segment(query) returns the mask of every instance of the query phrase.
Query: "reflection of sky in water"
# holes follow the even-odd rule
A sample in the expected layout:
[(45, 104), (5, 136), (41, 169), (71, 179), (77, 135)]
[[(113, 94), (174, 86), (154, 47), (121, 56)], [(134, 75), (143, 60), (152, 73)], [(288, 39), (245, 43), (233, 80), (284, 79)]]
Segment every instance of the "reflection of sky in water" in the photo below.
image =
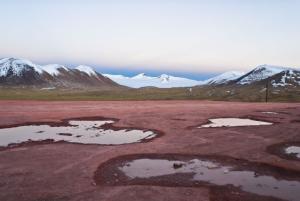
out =
[[(235, 171), (231, 166), (223, 166), (218, 163), (195, 159), (186, 162), (180, 161), (174, 161), (159, 159), (138, 159), (129, 162), (118, 168), (127, 176), (132, 179), (135, 178), (142, 178), (146, 179), (152, 177), (156, 177), (166, 175), (170, 175), (178, 173), (192, 173), (192, 176), (187, 175), (185, 178), (190, 181), (202, 181), (217, 185), (232, 185), (236, 187), (241, 187), (241, 189), (247, 192), (253, 193), (266, 196), (270, 196), (295, 201), (300, 197), (300, 182), (298, 181), (279, 180), (271, 176), (263, 175), (258, 175), (253, 171)], [(179, 168), (174, 168), (174, 164), (181, 164)]]
[(199, 127), (198, 128), (216, 127), (225, 127), (242, 126), (250, 126), (267, 125), (272, 125), (272, 123), (268, 122), (253, 120), (249, 119), (233, 118), (218, 118), (214, 119), (209, 119), (209, 120), (211, 123), (206, 124)]
[(262, 112), (260, 113), (267, 114), (274, 114), (274, 115), (279, 113), (276, 112), (266, 111), (267, 112)]
[(290, 146), (286, 148), (285, 151), (287, 154), (295, 154), (297, 158), (300, 158), (300, 147), (298, 146)]
[(52, 127), (48, 125), (39, 125), (21, 126), (17, 127), (0, 129), (0, 146), (6, 146), (12, 143), (18, 143), (25, 142), (30, 140), (35, 141), (39, 141), (43, 140), (52, 139), (55, 141), (61, 141), (61, 140), (75, 143), (90, 144), (123, 144), (130, 143), (139, 142), (144, 139), (149, 139), (155, 137), (155, 135), (152, 131), (132, 130), (124, 130), (126, 129), (115, 131), (110, 129), (106, 130), (99, 128), (105, 124), (109, 123), (113, 123), (113, 121), (70, 121), (70, 126), (62, 126)]

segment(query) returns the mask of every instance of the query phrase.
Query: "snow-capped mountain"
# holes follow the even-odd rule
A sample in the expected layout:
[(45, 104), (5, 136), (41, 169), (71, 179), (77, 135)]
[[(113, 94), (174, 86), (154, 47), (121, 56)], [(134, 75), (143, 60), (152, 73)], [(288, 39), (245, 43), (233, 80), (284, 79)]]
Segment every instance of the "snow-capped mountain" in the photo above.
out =
[(267, 82), (272, 84), (273, 87), (277, 87), (296, 86), (300, 86), (300, 70), (289, 67), (286, 67), (270, 65), (265, 64), (263, 65), (258, 66), (251, 71), (242, 76), (236, 80), (236, 84), (242, 85), (246, 85), (260, 83), (266, 84)]
[(225, 84), (229, 82), (230, 81), (236, 80), (237, 79), (245, 74), (244, 72), (236, 71), (228, 71), (230, 72), (226, 72), (222, 74), (206, 80), (202, 82), (204, 83), (202, 84), (211, 85), (216, 85)]
[(37, 73), (42, 73), (43, 70), (42, 70), (40, 66), (36, 65), (29, 61), (24, 59), (6, 58), (0, 60), (0, 75), (1, 77), (6, 76), (18, 76), (22, 74), (23, 72), (28, 71), (33, 71)]
[(265, 64), (263, 65), (258, 66), (243, 76), (239, 78), (237, 83), (240, 84), (244, 85), (245, 84), (250, 84), (257, 81), (263, 80), (274, 75), (286, 70), (292, 70), (292, 69), (288, 67), (285, 67), (270, 65)]
[(61, 72), (62, 70), (67, 71), (69, 71), (69, 69), (62, 65), (56, 64), (50, 64), (42, 66), (41, 65), (41, 69), (45, 71), (51, 75), (54, 76), (58, 76)]
[(0, 86), (22, 86), (27, 85), (31, 86), (56, 87), (70, 87), (74, 88), (91, 87), (119, 87), (121, 85), (133, 88), (150, 87), (166, 88), (179, 87), (187, 87), (213, 85), (239, 85), (241, 86), (259, 83), (266, 84), (264, 80), (268, 79), (268, 82), (272, 84), (273, 87), (300, 86), (300, 70), (291, 68), (271, 65), (262, 65), (258, 66), (249, 72), (245, 74), (243, 72), (235, 71), (227, 72), (203, 81), (195, 80), (181, 77), (177, 77), (165, 74), (158, 76), (149, 76), (143, 73), (137, 75), (132, 77), (128, 77), (121, 75), (102, 74), (98, 73), (89, 66), (81, 65), (73, 69), (58, 64), (40, 65), (35, 64), (30, 61), (24, 59), (10, 58), (0, 59)]
[(68, 68), (62, 65), (57, 64), (53, 64), (45, 65), (44, 66), (35, 64), (30, 61), (24, 59), (10, 58), (5, 58), (0, 60), (0, 85), (9, 86), (29, 86), (56, 87), (69, 87), (74, 88), (91, 87), (95, 87), (99, 88), (104, 87), (115, 87), (119, 86), (118, 84), (96, 72), (91, 67), (85, 66), (79, 66), (74, 69)]
[(259, 82), (268, 78), (269, 78), (273, 85), (274, 86), (300, 85), (300, 79), (299, 75), (300, 71), (292, 68), (264, 64), (257, 67), (245, 74), (244, 72), (236, 71), (230, 71), (216, 76), (203, 81), (199, 81), (180, 77), (176, 77), (164, 74), (157, 77), (152, 77), (142, 73), (132, 77), (127, 77), (122, 75), (118, 75), (104, 74), (104, 76), (108, 77), (118, 83), (129, 87), (136, 88), (151, 86), (160, 88), (183, 87), (189, 87), (201, 85), (219, 85), (230, 84), (247, 85)]
[(92, 76), (97, 76), (97, 73), (93, 70), (94, 69), (88, 66), (82, 65), (79, 66), (75, 68), (75, 69), (87, 74), (87, 75)]
[(187, 87), (194, 86), (202, 84), (202, 82), (200, 81), (185, 78), (172, 76), (171, 75), (163, 74), (159, 76), (155, 77), (149, 76), (143, 73), (142, 73), (132, 77), (127, 77), (122, 75), (118, 75), (104, 74), (103, 75), (107, 77), (121, 85), (127, 86), (133, 88), (150, 87), (148, 86), (162, 88), (183, 87)]
[(134, 88), (146, 87), (149, 86), (161, 88), (184, 87), (191, 87), (199, 85), (216, 85), (225, 84), (240, 77), (245, 74), (243, 72), (235, 71), (230, 71), (206, 80), (202, 81), (194, 80), (181, 77), (177, 77), (165, 74), (155, 77), (148, 76), (144, 73), (142, 73), (132, 77), (128, 77), (121, 75), (102, 74), (105, 76), (122, 85), (123, 85)]
[(285, 70), (281, 72), (277, 74), (276, 74), (269, 78), (270, 81), (273, 87), (278, 87), (295, 86), (300, 85), (300, 71), (298, 70)]

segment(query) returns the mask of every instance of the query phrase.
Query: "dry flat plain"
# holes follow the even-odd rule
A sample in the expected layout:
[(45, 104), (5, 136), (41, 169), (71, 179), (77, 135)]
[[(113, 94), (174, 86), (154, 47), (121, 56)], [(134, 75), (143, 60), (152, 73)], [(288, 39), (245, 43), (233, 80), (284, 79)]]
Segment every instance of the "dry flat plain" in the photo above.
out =
[[(191, 182), (186, 179), (186, 174), (171, 175), (170, 177), (158, 177), (139, 179), (133, 181), (120, 175), (115, 165), (122, 165), (124, 160), (143, 158), (156, 158), (173, 159), (196, 158), (205, 159), (228, 165), (235, 166), (240, 170), (250, 170), (260, 175), (267, 175), (280, 180), (300, 182), (300, 162), (294, 157), (285, 157), (277, 145), (283, 145), (300, 142), (300, 103), (249, 103), (227, 102), (193, 101), (59, 101), (0, 101), (0, 125), (2, 129), (18, 125), (47, 122), (56, 125), (60, 125), (61, 120), (75, 118), (106, 119), (116, 119), (111, 129), (124, 128), (150, 129), (159, 134), (155, 138), (137, 143), (118, 145), (101, 145), (46, 141), (42, 142), (32, 142), (0, 148), (0, 201), (7, 201), (127, 201), (143, 200), (154, 201), (226, 200), (290, 200), (282, 197), (274, 197), (251, 192), (233, 185), (217, 185), (206, 182)], [(273, 125), (212, 128), (197, 128), (202, 124), (207, 123), (209, 118), (232, 117), (248, 118), (275, 123)], [(300, 191), (300, 187), (297, 182), (292, 188)], [(173, 169), (180, 169), (182, 165), (178, 164)]]

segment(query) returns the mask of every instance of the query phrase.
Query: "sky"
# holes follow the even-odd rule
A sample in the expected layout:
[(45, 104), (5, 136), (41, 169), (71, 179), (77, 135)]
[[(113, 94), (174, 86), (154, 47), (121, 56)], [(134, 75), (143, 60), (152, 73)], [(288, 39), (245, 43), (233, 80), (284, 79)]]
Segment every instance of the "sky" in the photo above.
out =
[(151, 74), (167, 73), (201, 79), (210, 75), (232, 70), (248, 71), (260, 64), (269, 64), (294, 67), (300, 67), (300, 1), (296, 0), (105, 0), (71, 0), (0, 0), (0, 57), (16, 57), (25, 58), (39, 64), (58, 63), (73, 67), (80, 64), (90, 65), (100, 72), (129, 75), (144, 72)]

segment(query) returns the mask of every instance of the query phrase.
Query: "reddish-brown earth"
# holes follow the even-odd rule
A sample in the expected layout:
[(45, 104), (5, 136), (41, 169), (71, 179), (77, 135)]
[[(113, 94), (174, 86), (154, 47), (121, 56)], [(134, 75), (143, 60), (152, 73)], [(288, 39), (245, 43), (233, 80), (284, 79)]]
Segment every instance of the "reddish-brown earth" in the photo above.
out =
[[(299, 161), (284, 159), (268, 152), (268, 147), (275, 144), (300, 141), (300, 104), (282, 103), (247, 103), (225, 102), (191, 101), (143, 101), (61, 102), (31, 101), (0, 101), (0, 127), (6, 127), (33, 122), (52, 122), (56, 123), (63, 119), (97, 116), (120, 119), (113, 125), (117, 127), (144, 128), (162, 131), (163, 135), (148, 142), (115, 146), (85, 145), (66, 143), (54, 143), (30, 144), (7, 149), (0, 151), (0, 201), (54, 201), (67, 200), (77, 201), (102, 200), (121, 201), (128, 200), (132, 201), (139, 200), (173, 200), (177, 201), (194, 200), (271, 200), (268, 198), (257, 198), (256, 196), (233, 190), (228, 192), (218, 188), (201, 187), (151, 186), (144, 185), (134, 186), (108, 186), (96, 185), (94, 178), (95, 171), (103, 163), (113, 158), (131, 154), (183, 154), (238, 158), (252, 162), (262, 163), (294, 172), (300, 172), (300, 165)], [(256, 119), (274, 122), (276, 124), (269, 126), (236, 127), (226, 128), (195, 128), (199, 125), (214, 117), (249, 117)], [(259, 111), (268, 111), (277, 112), (280, 114), (264, 114)]]

